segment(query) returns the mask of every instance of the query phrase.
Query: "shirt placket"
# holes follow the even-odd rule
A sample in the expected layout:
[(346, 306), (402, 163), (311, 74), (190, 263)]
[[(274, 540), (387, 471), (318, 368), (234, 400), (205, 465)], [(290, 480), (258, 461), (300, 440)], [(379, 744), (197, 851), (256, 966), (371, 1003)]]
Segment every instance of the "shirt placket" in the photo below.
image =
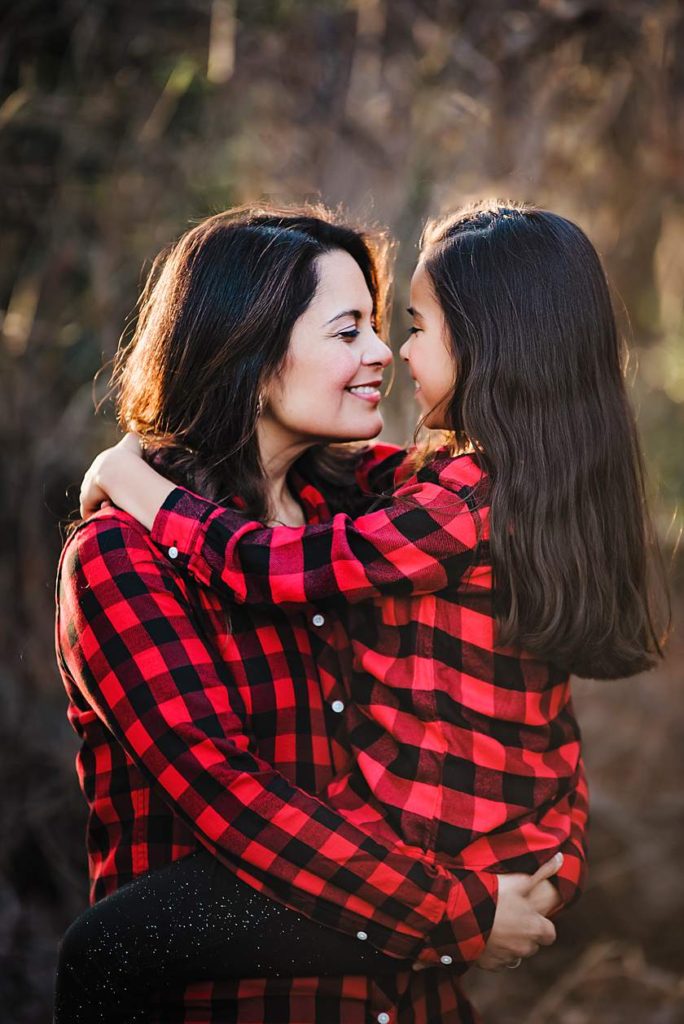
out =
[[(368, 1024), (397, 1024), (398, 1016), (396, 1003), (377, 981), (371, 979), (369, 991), (369, 1003), (367, 1016)], [(388, 978), (390, 988), (394, 980)]]
[(319, 678), (325, 710), (326, 723), (330, 736), (335, 738), (342, 737), (345, 710), (347, 702), (347, 694), (343, 679), (342, 664), (343, 651), (340, 646), (344, 642), (348, 643), (342, 625), (334, 614), (328, 610), (323, 611), (313, 607), (307, 610), (307, 624), (311, 637), (312, 648), (319, 671)]

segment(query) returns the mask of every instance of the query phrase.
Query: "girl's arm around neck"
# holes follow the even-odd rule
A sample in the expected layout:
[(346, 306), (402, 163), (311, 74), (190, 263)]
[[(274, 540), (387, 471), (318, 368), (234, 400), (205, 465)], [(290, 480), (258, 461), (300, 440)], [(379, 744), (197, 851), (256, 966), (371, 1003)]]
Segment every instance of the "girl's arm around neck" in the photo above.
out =
[[(459, 493), (457, 476), (447, 489), (436, 478), (408, 481), (395, 492), (391, 506), (356, 518), (338, 513), (330, 522), (303, 527), (264, 527), (262, 523), (245, 520), (244, 515), (175, 487), (126, 449), (124, 442), (97, 458), (84, 485), (88, 509), (103, 492), (118, 506), (129, 512), (152, 532), (152, 540), (182, 569), (213, 590), (226, 591), (239, 602), (260, 605), (347, 601), (353, 604), (383, 595), (410, 596), (433, 593), (458, 585), (473, 561), (480, 537), (480, 521)], [(467, 478), (463, 488), (471, 489)]]

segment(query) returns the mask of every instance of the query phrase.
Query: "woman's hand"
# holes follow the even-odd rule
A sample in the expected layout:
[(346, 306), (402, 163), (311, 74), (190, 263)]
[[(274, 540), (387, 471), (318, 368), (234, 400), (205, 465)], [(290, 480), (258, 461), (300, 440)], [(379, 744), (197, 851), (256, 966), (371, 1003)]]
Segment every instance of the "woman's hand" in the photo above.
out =
[(478, 967), (488, 970), (496, 971), (508, 966), (517, 966), (521, 958), (533, 957), (542, 945), (551, 945), (556, 939), (556, 929), (546, 916), (554, 910), (559, 901), (558, 893), (548, 879), (560, 869), (563, 856), (559, 853), (531, 876), (520, 874), (499, 874), (499, 890), (496, 913), (492, 930), (484, 952), (477, 962)]
[(546, 917), (553, 914), (561, 904), (562, 900), (558, 891), (551, 881), (544, 879), (536, 885), (530, 894), (529, 901), (534, 909)]
[(80, 491), (80, 515), (85, 518), (107, 504), (112, 504), (127, 511), (143, 525), (151, 529), (157, 512), (174, 486), (144, 462), (139, 437), (133, 433), (128, 433), (118, 444), (100, 453), (95, 459), (85, 474)]

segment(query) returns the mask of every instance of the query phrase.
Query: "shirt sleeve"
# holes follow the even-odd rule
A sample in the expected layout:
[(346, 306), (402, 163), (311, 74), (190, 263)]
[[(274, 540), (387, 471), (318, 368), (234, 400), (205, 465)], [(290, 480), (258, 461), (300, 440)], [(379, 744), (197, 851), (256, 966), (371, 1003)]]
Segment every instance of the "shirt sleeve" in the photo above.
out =
[(335, 515), (328, 523), (306, 526), (265, 528), (261, 523), (245, 521), (244, 515), (177, 488), (172, 491), (154, 520), (151, 539), (182, 568), (211, 589), (229, 592), (241, 604), (299, 604), (344, 601), (355, 603), (387, 594), (408, 596), (432, 593), (457, 585), (472, 563), (478, 541), (478, 521), (463, 497), (436, 481), (413, 481), (397, 489), (390, 506), (353, 519), (344, 514)]
[(563, 864), (552, 880), (558, 890), (562, 902), (554, 911), (554, 915), (576, 902), (584, 890), (587, 878), (587, 848), (586, 837), (589, 814), (588, 789), (583, 760), (579, 758), (577, 783), (572, 795), (570, 814), (570, 834), (560, 848), (564, 856)]
[(460, 878), (422, 859), (422, 851), (398, 842), (390, 851), (316, 798), (295, 786), (253, 752), (243, 708), (226, 666), (195, 625), (196, 614), (168, 563), (158, 557), (142, 527), (117, 512), (88, 522), (69, 540), (60, 569), (57, 631), (61, 661), (70, 678), (167, 804), (225, 865), (254, 887), (317, 922), (366, 939), (389, 955), (437, 964), (442, 956), (466, 963), (480, 956), (493, 923), (497, 885), (495, 875), (470, 872)]

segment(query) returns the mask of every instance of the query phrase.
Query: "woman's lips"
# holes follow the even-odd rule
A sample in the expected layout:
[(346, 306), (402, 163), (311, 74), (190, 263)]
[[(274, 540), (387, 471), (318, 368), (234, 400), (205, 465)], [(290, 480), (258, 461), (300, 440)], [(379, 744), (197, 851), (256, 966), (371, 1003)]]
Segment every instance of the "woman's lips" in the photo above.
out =
[(355, 397), (371, 403), (377, 403), (382, 399), (382, 394), (379, 388), (380, 382), (374, 382), (370, 384), (352, 386), (344, 389), (349, 393)]

